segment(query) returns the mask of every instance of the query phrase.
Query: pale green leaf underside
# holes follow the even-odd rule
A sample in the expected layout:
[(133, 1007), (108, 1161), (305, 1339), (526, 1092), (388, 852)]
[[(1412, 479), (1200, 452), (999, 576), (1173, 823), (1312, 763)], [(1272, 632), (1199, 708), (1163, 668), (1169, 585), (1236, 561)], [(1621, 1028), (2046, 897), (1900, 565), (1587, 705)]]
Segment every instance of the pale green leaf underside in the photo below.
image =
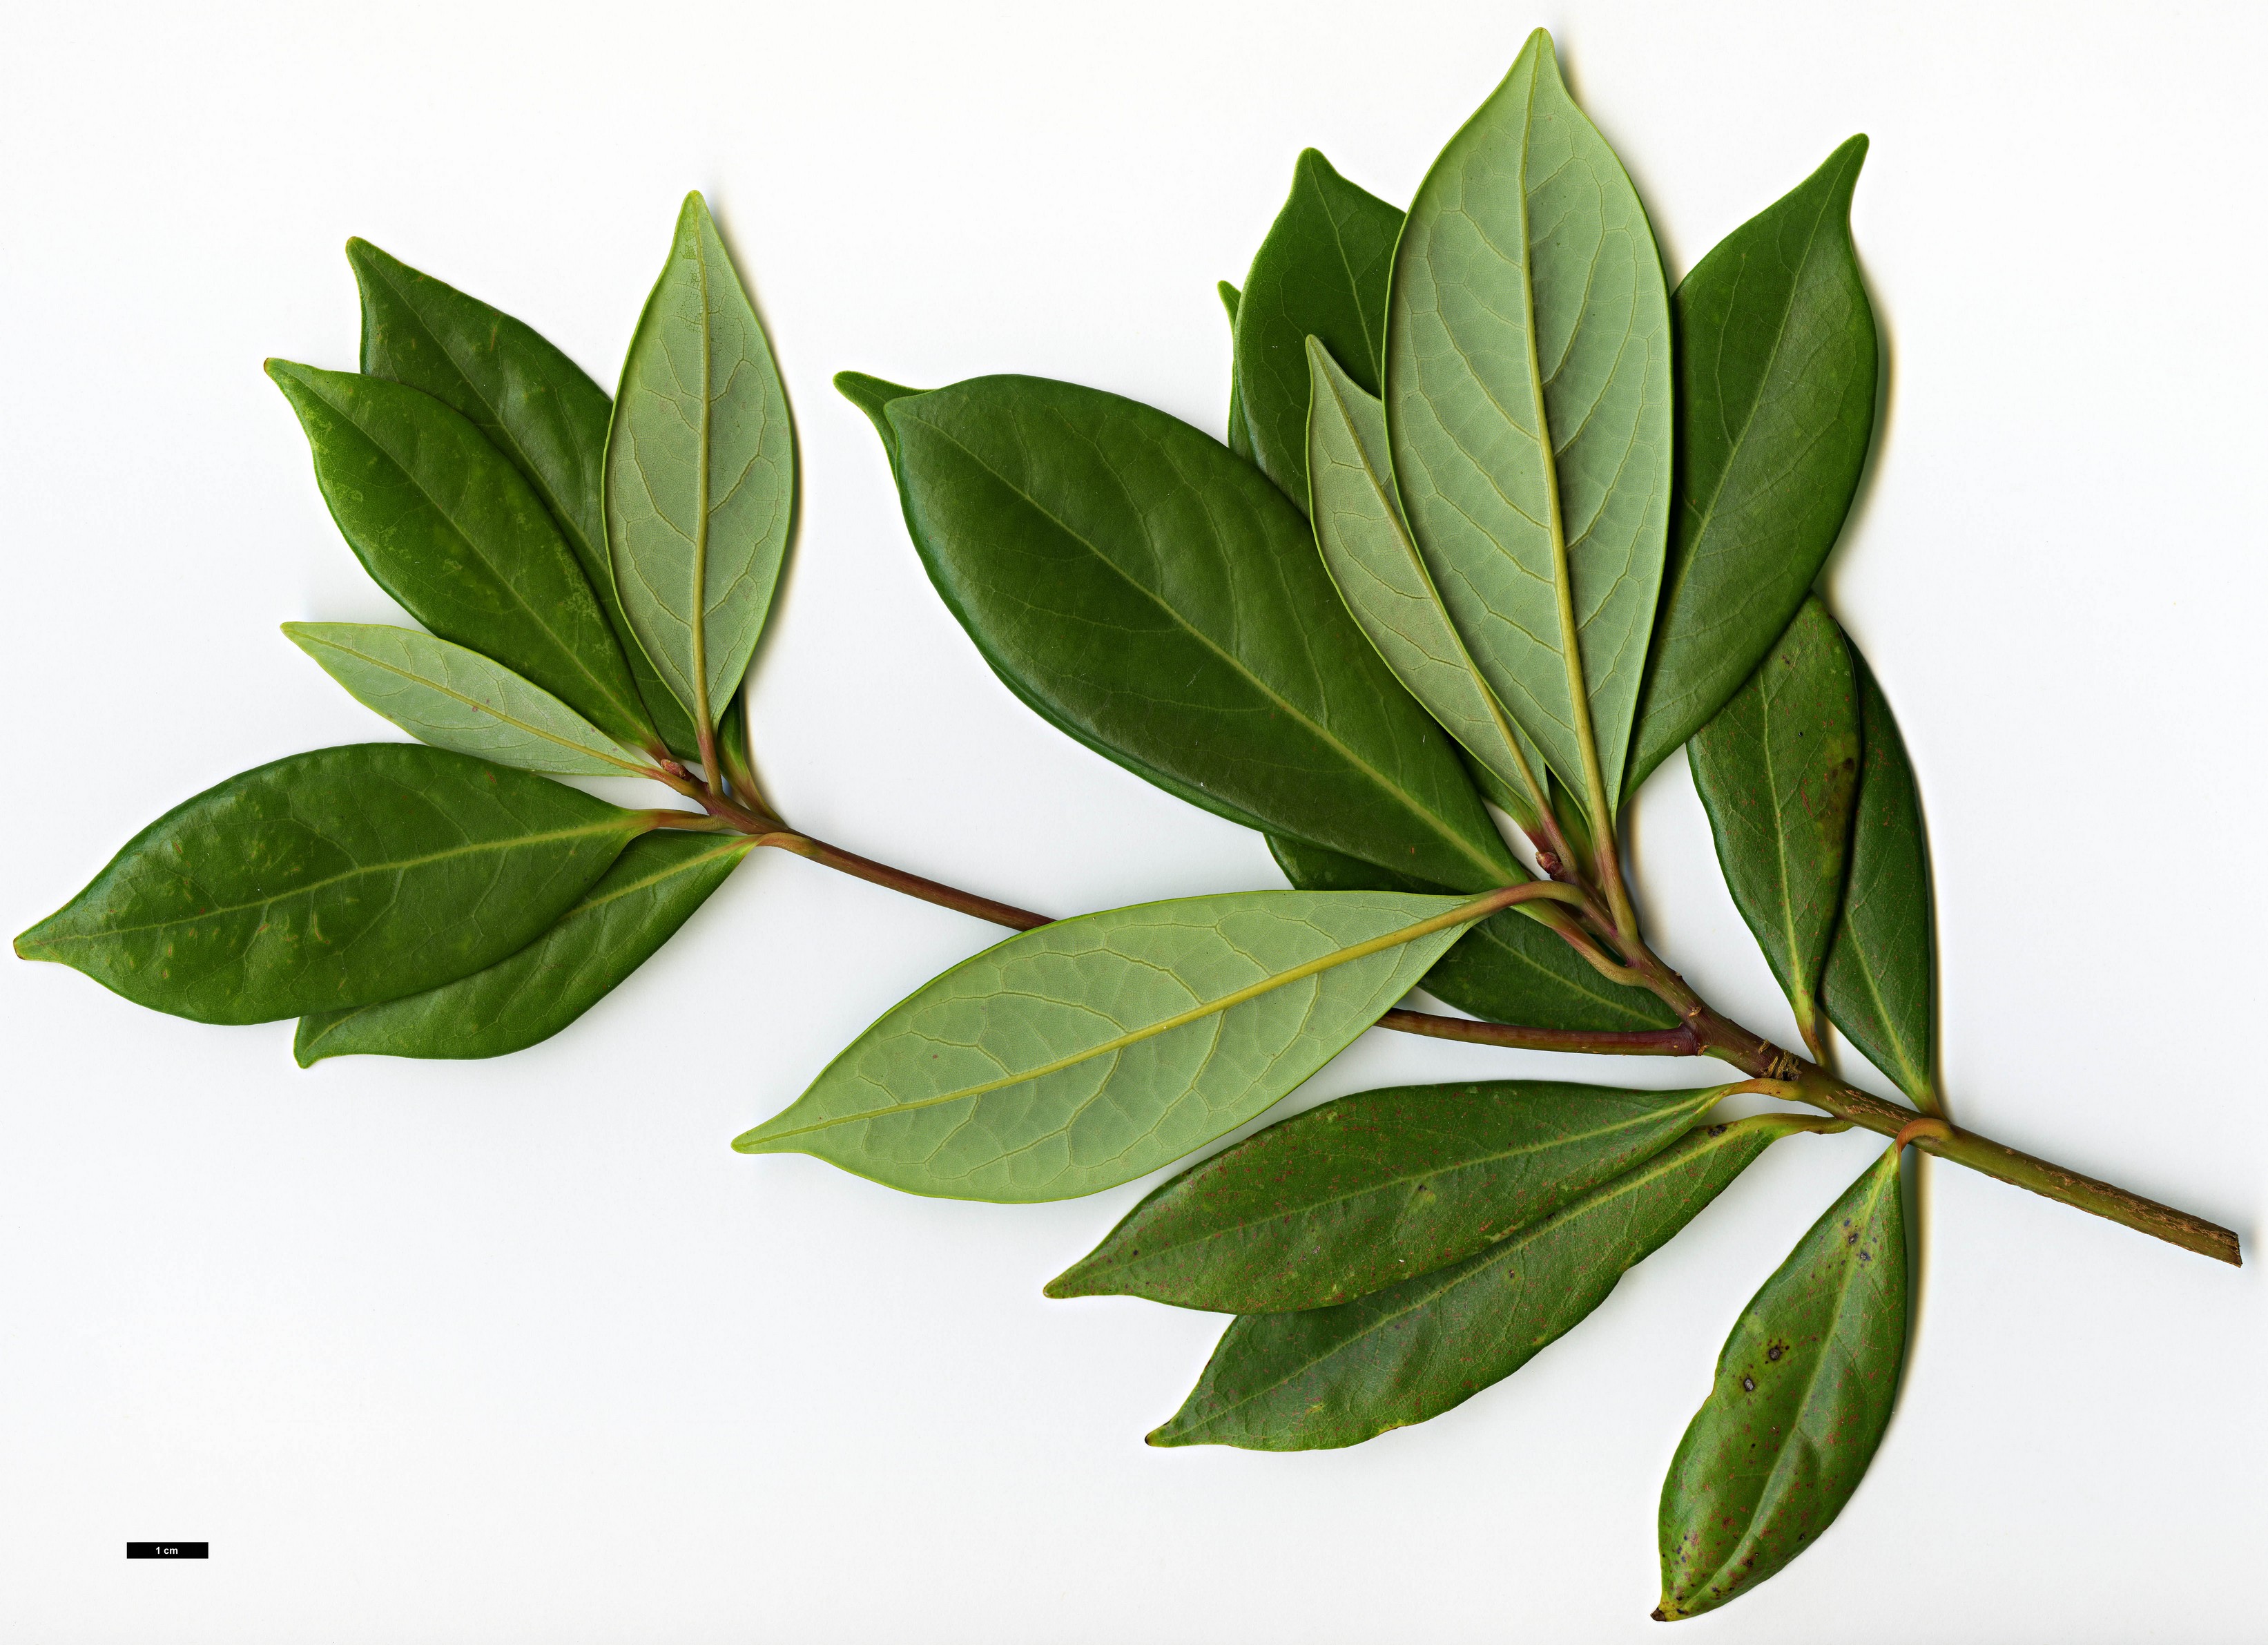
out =
[(1382, 406), (1348, 376), (1317, 338), (1307, 339), (1311, 390), (1307, 437), (1310, 514), (1323, 559), (1355, 619), (1410, 694), (1465, 748), (1495, 786), (1484, 788), (1523, 820), (1536, 816), (1535, 803), (1513, 727), (1460, 638), (1409, 533), (1394, 494)]
[(1547, 36), (1538, 30), (1492, 97), (1447, 146), (1418, 191), (1396, 253), (1389, 305), (1385, 400), (1394, 468), (1405, 513), (1444, 600), (1494, 692), (1574, 792), (1587, 792), (1570, 648), (1578, 654), (1605, 792), (1617, 794), (1663, 567), (1671, 479), (1671, 353), (1668, 299), (1656, 247), (1638, 198), (1610, 148), (1565, 93)]
[(735, 1140), (742, 1152), (805, 1152), (909, 1192), (1006, 1202), (1061, 1199), (1097, 1191), (1165, 1165), (1263, 1112), (1313, 1073), (1407, 992), (1463, 931), (1464, 899), (1382, 892), (1250, 892), (1145, 904), (1069, 919), (1010, 939), (936, 978), (875, 1022), (789, 1109)]
[(615, 776), (646, 774), (646, 764), (556, 697), (479, 653), (417, 631), (386, 625), (286, 623), (283, 631), (358, 701), (426, 743), (527, 770), (556, 775)]
[(740, 685), (764, 624), (784, 558), (793, 509), (796, 457), (786, 400), (761, 324), (699, 195), (684, 203), (668, 262), (647, 302), (626, 359), (606, 453), (605, 508), (610, 554), (625, 614), (663, 679), (696, 715), (704, 704), (712, 724)]

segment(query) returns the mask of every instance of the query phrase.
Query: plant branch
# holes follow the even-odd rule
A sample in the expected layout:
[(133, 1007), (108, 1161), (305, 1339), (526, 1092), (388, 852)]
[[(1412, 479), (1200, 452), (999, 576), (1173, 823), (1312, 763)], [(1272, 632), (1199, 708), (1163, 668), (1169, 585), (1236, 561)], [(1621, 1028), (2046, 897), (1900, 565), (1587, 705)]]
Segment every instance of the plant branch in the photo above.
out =
[[(1630, 973), (1673, 1006), (1683, 1020), (1677, 1029), (1638, 1031), (1564, 1030), (1474, 1022), (1398, 1009), (1388, 1011), (1377, 1026), (1423, 1036), (1521, 1049), (1602, 1054), (1711, 1056), (1751, 1076), (1748, 1089), (1802, 1103), (1884, 1136), (1897, 1137), (1917, 1117), (1915, 1110), (1844, 1085), (1816, 1066), (1713, 1011), (1641, 942), (1632, 939), (1625, 946), (1637, 963)], [(1914, 1135), (1911, 1146), (2220, 1261), (2242, 1265), (2238, 1236), (2226, 1228), (1949, 1125), (1944, 1135)], [(720, 824), (755, 836), (756, 844), (781, 849), (862, 880), (1020, 932), (1051, 924), (1051, 918), (874, 861), (785, 828), (784, 824), (683, 784), (711, 815), (688, 825), (713, 830)], [(1546, 901), (1563, 904), (1586, 900), (1578, 889), (1550, 881), (1506, 888), (1484, 900), (1499, 907)]]
[(1587, 1030), (1534, 1028), (1454, 1018), (1398, 1008), (1388, 1011), (1376, 1026), (1417, 1035), (1518, 1049), (1602, 1054), (1691, 1057), (1700, 1053), (1697, 1039), (1689, 1027), (1653, 1030)]

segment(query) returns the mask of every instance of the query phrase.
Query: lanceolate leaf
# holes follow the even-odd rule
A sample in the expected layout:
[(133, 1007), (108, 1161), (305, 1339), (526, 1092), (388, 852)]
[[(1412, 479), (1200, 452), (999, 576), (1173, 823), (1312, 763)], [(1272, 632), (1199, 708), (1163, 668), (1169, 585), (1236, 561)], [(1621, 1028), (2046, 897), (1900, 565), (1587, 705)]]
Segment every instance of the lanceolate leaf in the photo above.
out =
[(587, 582), (539, 498), (500, 452), (466, 417), (417, 389), (378, 379), (270, 360), (267, 369), (297, 410), (313, 448), (318, 482), (344, 537), (380, 586), (435, 634), (491, 657), (563, 700), (615, 739), (636, 746), (652, 734), (628, 668)]
[(1935, 996), (1933, 910), (1926, 837), (1915, 778), (1886, 697), (1853, 646), (1860, 708), (1861, 771), (1843, 911), (1825, 970), (1822, 1000), (1830, 1019), (1921, 1109), (1933, 1112), (1939, 1105), (1934, 1059)]
[(1306, 520), (1263, 476), (1208, 436), (1155, 409), (1096, 390), (1036, 379), (998, 376), (887, 402), (909, 529), (940, 594), (1004, 682), (1059, 728), (1174, 794), (1246, 825), (1292, 836), (1463, 890), (1510, 883), (1521, 875), (1447, 737), (1403, 690), (1352, 623), (1316, 556)]
[(1394, 258), (1384, 392), (1393, 465), (1408, 519), (1450, 611), (1496, 695), (1573, 791), (1587, 794), (1586, 742), (1594, 741), (1603, 793), (1618, 795), (1661, 572), (1671, 479), (1670, 326), (1659, 256), (1639, 200), (1611, 150), (1565, 92), (1548, 36), (1537, 30), (1491, 99), (1449, 143), (1420, 187)]
[[(1249, 424), (1243, 407), (1241, 389), (1233, 359), (1231, 388), (1226, 432), (1226, 444), (1235, 454), (1249, 461), (1254, 456)], [(1217, 288), (1231, 324), (1233, 338), (1241, 298), (1238, 289), (1226, 281), (1220, 281)]]
[(1008, 1202), (1061, 1199), (1097, 1191), (1166, 1164), (1256, 1116), (1291, 1091), (1395, 1003), (1465, 927), (1460, 899), (1377, 893), (1253, 892), (1152, 904), (1069, 919), (1012, 938), (935, 979), (875, 1022), (788, 1109), (734, 1142), (745, 1153), (802, 1151), (909, 1192)]
[(1817, 990), (1841, 902), (1859, 773), (1859, 708), (1850, 653), (1840, 630), (1819, 599), (1810, 597), (1749, 680), (1693, 739), (1689, 754), (1695, 783), (1711, 822), (1720, 864), (1735, 903), (1790, 1000), (1806, 1042), (1816, 1051), (1821, 1040)]
[(431, 1059), (483, 1059), (524, 1049), (560, 1032), (624, 980), (666, 941), (722, 882), (754, 845), (754, 839), (686, 832), (653, 832), (633, 842), (584, 896), (534, 941), (493, 965), (426, 992), (357, 1008), (302, 1016), (295, 1039), (295, 1054), (302, 1067), (329, 1057), (364, 1053)]
[[(1424, 977), (1421, 986), (1456, 1008), (1486, 1020), (1541, 1028), (1602, 1030), (1658, 1029), (1677, 1026), (1676, 1014), (1650, 991), (1609, 982), (1529, 911), (1533, 904), (1505, 911), (1478, 923)], [(1307, 890), (1382, 889), (1432, 893), (1448, 889), (1378, 868), (1370, 863), (1271, 835), (1269, 848), (1292, 886)]]
[(1254, 461), (1294, 502), (1305, 508), (1309, 496), (1307, 430), (1310, 392), (1307, 338), (1318, 336), (1365, 393), (1375, 395), (1380, 388), (1388, 277), (1403, 213), (1341, 177), (1320, 152), (1309, 148), (1298, 159), (1291, 194), (1256, 255), (1235, 318), (1237, 385), (1250, 432)]
[(648, 299), (626, 358), (606, 452), (604, 511), (615, 583), (630, 623), (664, 679), (687, 708), (713, 723), (741, 682), (766, 620), (785, 551), (795, 501), (796, 452), (786, 401), (763, 330), (699, 194), (684, 202), (668, 262)]
[(1660, 1094), (1553, 1081), (1399, 1087), (1344, 1097), (1271, 1126), (1166, 1184), (1138, 1205), (1096, 1249), (1046, 1287), (1050, 1297), (1125, 1294), (1189, 1308), (1250, 1314), (1329, 1307), (1460, 1260), (1638, 1163), (1678, 1139), (1718, 1099), (1716, 1091)]
[(1311, 519), (1322, 558), (1355, 620), (1404, 686), (1491, 775), (1504, 804), (1523, 828), (1533, 828), (1540, 815), (1530, 783), (1542, 778), (1516, 744), (1512, 725), (1459, 636), (1410, 536), (1395, 497), (1382, 407), (1344, 373), (1317, 338), (1306, 343), (1314, 395), (1307, 425)]
[(1513, 1372), (1600, 1305), (1624, 1272), (1678, 1232), (1774, 1140), (1817, 1123), (1791, 1117), (1760, 1116), (1702, 1130), (1536, 1223), (1461, 1262), (1330, 1309), (1241, 1317), (1232, 1323), (1182, 1411), (1148, 1437), (1152, 1445), (1221, 1443), (1257, 1450), (1288, 1450), (1347, 1446), (1439, 1414)]
[(601, 497), (602, 464), (611, 405), (608, 396), (571, 360), (522, 321), (409, 266), (365, 241), (352, 238), (346, 246), (362, 300), (362, 372), (422, 389), (468, 417), (510, 460), (543, 500), (590, 583), (630, 665), (644, 706), (673, 750), (690, 758), (697, 749), (691, 723), (656, 675), (622, 615), (606, 547)]
[(646, 764), (560, 700), (480, 653), (415, 631), (383, 625), (285, 623), (283, 631), (359, 701), (426, 743), (519, 768), (559, 775), (636, 776), (650, 774)]
[(1896, 1149), (1891, 1148), (1815, 1223), (1747, 1307), (1719, 1355), (1713, 1390), (1683, 1436), (1665, 1482), (1659, 1518), (1663, 1597), (1656, 1619), (1678, 1619), (1714, 1609), (1775, 1574), (1816, 1540), (1855, 1491), (1889, 1423), (1900, 1373), (1907, 1325), (1908, 1276)]
[(1802, 185), (1728, 236), (1685, 277), (1676, 293), (1679, 466), (1669, 562), (1626, 785), (1631, 791), (1731, 697), (1795, 612), (1838, 535), (1858, 483), (1874, 424), (1878, 338), (1848, 225), (1852, 194), (1867, 149), (1866, 137), (1847, 141)]
[(543, 778), (434, 748), (369, 743), (298, 755), (239, 775), (187, 801), (144, 830), (68, 905), (15, 941), (19, 956), (68, 963), (135, 1002), (197, 1021), (241, 1024), (367, 1003), (431, 988), (495, 963), (541, 935), (652, 821)]

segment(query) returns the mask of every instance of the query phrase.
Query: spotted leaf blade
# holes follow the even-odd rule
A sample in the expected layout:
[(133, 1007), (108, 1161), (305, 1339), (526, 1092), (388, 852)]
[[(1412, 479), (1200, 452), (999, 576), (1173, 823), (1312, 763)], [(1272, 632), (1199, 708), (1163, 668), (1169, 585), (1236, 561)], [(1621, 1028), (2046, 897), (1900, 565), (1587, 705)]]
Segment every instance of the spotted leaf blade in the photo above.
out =
[(1819, 599), (1810, 597), (1749, 681), (1690, 742), (1690, 757), (1694, 781), (1711, 823), (1719, 862), (1734, 900), (1793, 1006), (1803, 1038), (1815, 1049), (1820, 1041), (1818, 990), (1842, 899), (1859, 777), (1859, 712), (1851, 654), (1841, 631)]
[(1908, 1277), (1897, 1151), (1890, 1148), (1811, 1228), (1744, 1309), (1719, 1358), (1713, 1390), (1683, 1436), (1665, 1482), (1659, 1520), (1663, 1592), (1657, 1619), (1677, 1619), (1714, 1610), (1771, 1576), (1818, 1539), (1857, 1488), (1889, 1423), (1900, 1374), (1907, 1325)]
[(1330, 1309), (1241, 1317), (1230, 1325), (1182, 1409), (1148, 1437), (1154, 1446), (1217, 1443), (1256, 1450), (1292, 1450), (1348, 1446), (1442, 1413), (1513, 1372), (1595, 1309), (1627, 1270), (1675, 1235), (1774, 1140), (1815, 1123), (1769, 1114), (1702, 1130), (1535, 1224), (1461, 1262)]
[(1167, 1183), (1130, 1212), (1095, 1250), (1045, 1287), (1049, 1297), (1124, 1294), (1182, 1307), (1248, 1315), (1329, 1307), (1452, 1264), (1528, 1225), (1676, 1141), (1718, 1098), (1715, 1091), (1662, 1094), (1540, 1080), (1395, 1088), (1343, 1097), (1270, 1126)]

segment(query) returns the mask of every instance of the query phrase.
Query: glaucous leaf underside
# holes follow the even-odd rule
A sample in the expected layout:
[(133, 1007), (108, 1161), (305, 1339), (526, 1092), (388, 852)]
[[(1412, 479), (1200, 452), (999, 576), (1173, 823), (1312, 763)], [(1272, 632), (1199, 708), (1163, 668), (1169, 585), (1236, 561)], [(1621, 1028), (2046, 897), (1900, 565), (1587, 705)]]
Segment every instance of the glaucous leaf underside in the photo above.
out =
[(795, 505), (796, 449), (786, 400), (763, 328), (699, 194), (683, 203), (669, 259), (638, 321), (625, 363), (606, 447), (604, 505), (613, 577), (629, 623), (664, 681), (688, 711), (713, 725), (740, 685), (765, 623), (785, 554)]
[(1253, 892), (1145, 904), (1067, 919), (1012, 938), (939, 977), (877, 1020), (788, 1109), (735, 1141), (743, 1152), (805, 1152), (906, 1191), (1006, 1202), (1062, 1199), (1097, 1191), (1162, 1166), (1254, 1118), (1289, 1093), (1398, 1000), (1463, 929), (1461, 899), (1382, 893)]
[(1663, 564), (1672, 457), (1670, 318), (1660, 260), (1645, 213), (1618, 159), (1565, 90), (1548, 36), (1537, 30), (1495, 92), (1442, 151), (1419, 188), (1394, 257), (1383, 394), (1394, 471), (1407, 518), (1453, 618), (1497, 697), (1572, 790), (1588, 793), (1591, 744), (1604, 793), (1619, 793)]

